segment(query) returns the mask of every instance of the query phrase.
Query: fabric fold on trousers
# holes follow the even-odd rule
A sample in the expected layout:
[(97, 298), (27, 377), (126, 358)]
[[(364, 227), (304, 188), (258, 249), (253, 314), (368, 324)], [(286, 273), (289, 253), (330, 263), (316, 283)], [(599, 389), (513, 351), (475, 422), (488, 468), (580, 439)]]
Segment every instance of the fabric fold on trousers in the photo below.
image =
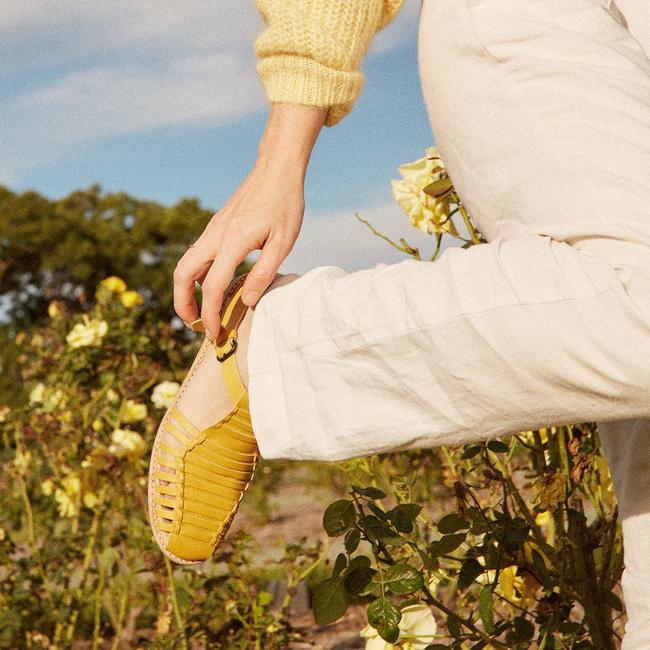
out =
[[(436, 262), (405, 261), (350, 273), (338, 267), (320, 267), (266, 295), (257, 306), (249, 346), (249, 383), (251, 415), (263, 458), (336, 460), (400, 449), (459, 444), (550, 425), (638, 416), (647, 413), (650, 379), (646, 361), (650, 356), (650, 284), (645, 270), (629, 267), (615, 268), (605, 259), (544, 237), (531, 236), (521, 240), (498, 240), (469, 249), (447, 248)], [(633, 296), (629, 282), (638, 273)]]

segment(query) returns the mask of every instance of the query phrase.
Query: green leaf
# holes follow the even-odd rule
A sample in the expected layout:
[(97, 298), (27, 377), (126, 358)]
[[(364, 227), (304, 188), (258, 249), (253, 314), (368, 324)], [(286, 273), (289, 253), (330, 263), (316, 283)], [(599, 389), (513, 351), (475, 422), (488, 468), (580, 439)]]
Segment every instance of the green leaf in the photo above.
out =
[(389, 567), (386, 572), (384, 581), (386, 585), (393, 593), (404, 594), (412, 593), (420, 588), (423, 584), (423, 578), (421, 573), (413, 566), (405, 563), (401, 563)]
[(386, 544), (398, 544), (402, 541), (399, 536), (394, 533), (387, 524), (381, 521), (377, 517), (371, 516), (360, 517), (359, 524), (369, 539), (374, 541), (381, 540)]
[(484, 625), (486, 631), (491, 634), (494, 633), (495, 629), (493, 611), (493, 603), (490, 585), (485, 585), (480, 592), (479, 603), (479, 615)]
[(383, 521), (388, 521), (388, 516), (386, 512), (382, 509), (373, 503), (368, 503), (367, 506), (373, 513), (379, 519)]
[(471, 526), (466, 522), (456, 513), (451, 513), (444, 516), (438, 523), (438, 532), (445, 534), (451, 534), (463, 529), (467, 529)]
[(325, 625), (334, 622), (344, 615), (350, 603), (349, 596), (344, 586), (344, 580), (339, 576), (334, 578), (330, 578), (319, 584), (315, 587), (312, 596), (312, 608), (314, 615), (315, 622), (319, 625)]
[(462, 633), (460, 625), (456, 619), (449, 616), (447, 618), (447, 628), (451, 636), (455, 638), (459, 638)]
[(347, 559), (344, 553), (339, 553), (336, 558), (332, 574), (332, 578), (338, 576), (347, 566)]
[(398, 625), (402, 616), (401, 611), (387, 598), (381, 597), (370, 603), (367, 609), (367, 615), (369, 624), (377, 629), (380, 636), (389, 643), (396, 641), (399, 634), (399, 630)]
[(473, 444), (466, 447), (463, 451), (461, 455), (461, 459), (469, 459), (475, 456), (480, 453), (482, 449), (482, 445), (477, 444)]
[(604, 599), (607, 604), (618, 611), (623, 612), (623, 605), (622, 603), (616, 594), (610, 591), (605, 593)]
[(477, 576), (483, 572), (484, 568), (475, 558), (469, 558), (463, 562), (460, 572), (459, 572), (457, 585), (460, 590), (467, 588), (474, 580)]
[(410, 503), (404, 503), (396, 506), (387, 513), (388, 517), (393, 525), (399, 532), (408, 533), (413, 531), (414, 522), (417, 516), (422, 509), (421, 505)]
[(377, 488), (371, 486), (364, 488), (354, 485), (352, 485), (352, 491), (357, 494), (376, 500), (380, 500), (386, 498), (386, 494), (381, 490)]
[(532, 558), (534, 567), (537, 574), (541, 579), (543, 584), (546, 585), (550, 582), (550, 575), (545, 562), (541, 554), (536, 550), (532, 550)]
[(269, 604), (273, 600), (273, 596), (270, 592), (263, 591), (259, 593), (257, 598), (257, 602), (259, 606), (264, 607)]
[(345, 579), (345, 588), (350, 595), (356, 595), (360, 593), (371, 583), (373, 576), (377, 573), (376, 570), (366, 567), (358, 567), (349, 572)]
[(357, 549), (360, 542), (361, 536), (361, 532), (355, 528), (347, 531), (344, 538), (344, 542), (345, 550), (349, 553), (353, 553)]
[(349, 564), (348, 571), (358, 568), (363, 567), (370, 567), (372, 561), (368, 557), (363, 555), (359, 555), (351, 560)]
[(532, 639), (535, 632), (535, 628), (534, 624), (523, 616), (519, 616), (513, 620), (514, 632), (514, 641), (520, 642), (524, 641), (528, 641)]
[(422, 191), (434, 197), (441, 197), (451, 192), (452, 185), (449, 177), (445, 176), (444, 177), (433, 181), (425, 186)]
[(356, 522), (356, 514), (352, 500), (338, 500), (328, 506), (323, 516), (323, 527), (329, 536), (337, 536), (342, 534), (354, 526)]
[(486, 444), (489, 450), (495, 453), (507, 453), (509, 450), (509, 445), (501, 441), (497, 440), (491, 440)]
[(429, 545), (428, 550), (432, 558), (435, 558), (452, 552), (455, 550), (465, 541), (466, 533), (460, 533), (456, 534), (443, 536), (441, 539), (433, 542)]

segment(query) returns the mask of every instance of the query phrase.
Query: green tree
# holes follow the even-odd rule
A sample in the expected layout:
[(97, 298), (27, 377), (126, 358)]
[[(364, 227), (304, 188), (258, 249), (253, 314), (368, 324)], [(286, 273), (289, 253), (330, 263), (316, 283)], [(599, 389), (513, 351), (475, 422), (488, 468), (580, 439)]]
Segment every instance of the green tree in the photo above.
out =
[[(124, 279), (130, 288), (140, 291), (147, 300), (147, 306), (166, 318), (172, 317), (172, 275), (175, 264), (186, 249), (200, 234), (214, 212), (202, 207), (196, 198), (185, 198), (169, 208), (156, 202), (136, 199), (125, 193), (104, 193), (98, 184), (87, 189), (76, 191), (58, 200), (50, 200), (33, 191), (17, 194), (0, 185), (0, 293), (4, 299), (6, 314), (15, 326), (25, 327), (39, 320), (50, 300), (60, 298), (77, 303), (84, 293), (92, 292), (100, 280), (110, 275), (116, 275)], [(239, 274), (249, 266), (245, 263), (238, 270)]]

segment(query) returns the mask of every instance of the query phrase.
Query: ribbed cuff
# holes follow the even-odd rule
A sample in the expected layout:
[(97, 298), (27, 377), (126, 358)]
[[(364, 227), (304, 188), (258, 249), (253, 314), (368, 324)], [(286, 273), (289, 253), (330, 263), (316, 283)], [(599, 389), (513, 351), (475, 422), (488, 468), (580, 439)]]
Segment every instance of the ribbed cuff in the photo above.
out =
[(258, 62), (256, 66), (257, 73), (264, 87), (269, 102), (283, 102), (330, 107), (324, 125), (331, 126), (337, 123), (350, 112), (364, 85), (364, 74), (360, 71), (345, 71), (333, 69), (323, 65), (312, 59), (293, 55), (277, 55), (266, 57)]

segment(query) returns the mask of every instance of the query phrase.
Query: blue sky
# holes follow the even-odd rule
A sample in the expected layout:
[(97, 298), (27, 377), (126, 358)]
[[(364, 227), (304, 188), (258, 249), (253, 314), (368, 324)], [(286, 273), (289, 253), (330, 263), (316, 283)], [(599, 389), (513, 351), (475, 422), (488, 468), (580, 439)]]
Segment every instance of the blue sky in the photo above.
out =
[[(252, 41), (265, 28), (252, 0), (184, 0), (180, 2), (146, 0), (52, 1), (3, 0), (0, 10), (0, 144), (0, 182), (16, 190), (34, 189), (53, 198), (97, 182), (104, 188), (170, 204), (185, 196), (196, 196), (210, 209), (217, 210), (231, 195), (251, 168), (265, 123), (268, 104), (256, 72)], [(335, 126), (323, 129), (312, 155), (305, 186), (306, 211), (301, 235), (281, 271), (301, 273), (317, 265), (332, 264), (351, 270), (404, 259), (354, 218), (355, 210), (392, 237), (403, 236), (426, 251), (433, 248), (434, 240), (414, 230), (391, 196), (390, 179), (399, 177), (396, 166), (420, 158), (434, 141), (422, 98), (417, 62), (419, 0), (406, 0), (396, 19), (375, 37), (361, 67), (367, 80), (353, 111)]]

